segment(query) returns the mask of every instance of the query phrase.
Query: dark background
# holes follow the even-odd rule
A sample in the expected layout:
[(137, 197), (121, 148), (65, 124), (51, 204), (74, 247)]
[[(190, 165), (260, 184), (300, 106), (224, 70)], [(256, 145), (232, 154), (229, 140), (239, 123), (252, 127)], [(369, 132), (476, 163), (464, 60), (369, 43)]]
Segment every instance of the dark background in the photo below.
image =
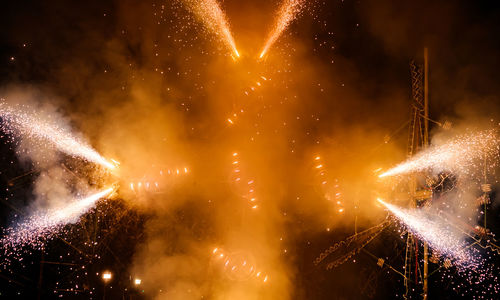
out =
[[(328, 97), (316, 99), (324, 110), (323, 118), (336, 120), (336, 124), (361, 123), (369, 118), (368, 126), (382, 127), (391, 132), (407, 119), (410, 90), (408, 63), (413, 58), (420, 59), (423, 47), (429, 47), (431, 70), (430, 81), (431, 115), (435, 119), (450, 118), (459, 120), (471, 114), (498, 120), (500, 81), (499, 40), (500, 12), (497, 1), (347, 1), (318, 3), (291, 25), (289, 38), (302, 44), (301, 57), (309, 57), (321, 67), (326, 81), (335, 78), (357, 91), (358, 101), (347, 104), (326, 104)], [(116, 40), (136, 69), (153, 67), (148, 47), (141, 44), (148, 35), (140, 33), (153, 26), (146, 5), (130, 1), (19, 1), (3, 2), (0, 14), (0, 90), (14, 84), (39, 85), (67, 101), (65, 105), (79, 109), (86, 105), (82, 99), (100, 89), (119, 89), (126, 70), (114, 70), (109, 61)], [(11, 270), (0, 270), (0, 293), (7, 298), (33, 299), (38, 295), (43, 299), (56, 298), (62, 295), (66, 298), (102, 299), (103, 286), (98, 273), (107, 268), (119, 274), (107, 288), (108, 299), (119, 299), (124, 295), (140, 296), (141, 291), (133, 288), (128, 270), (135, 246), (142, 238), (142, 221), (149, 216), (124, 209), (119, 202), (111, 206), (99, 207), (84, 218), (87, 223), (84, 229), (70, 227), (73, 247), (58, 239), (49, 242), (43, 256), (37, 249), (26, 253), (24, 264), (13, 263)], [(331, 271), (314, 267), (311, 263), (320, 252), (351, 233), (353, 228), (344, 226), (332, 233), (312, 234), (298, 231), (289, 243), (296, 255), (290, 261), (298, 271), (293, 280), (293, 297), (299, 299), (377, 299), (402, 298), (403, 279), (386, 268), (380, 269), (371, 255), (361, 252), (351, 261)], [(13, 207), (21, 208), (29, 202), (32, 175), (12, 182), (13, 178), (30, 170), (18, 162), (8, 142), (1, 144), (0, 195), (3, 200), (0, 209), (3, 226), (9, 223), (15, 213)], [(389, 229), (366, 248), (399, 268), (403, 262), (397, 254), (404, 250), (404, 243), (394, 229)], [(224, 4), (236, 36), (248, 28), (237, 19), (247, 20), (242, 7), (271, 12), (274, 4), (265, 1), (238, 1), (226, 0)], [(468, 288), (451, 291), (465, 281), (438, 274), (430, 282), (431, 299), (471, 298)], [(193, 76), (187, 75), (185, 79), (175, 81), (185, 93), (193, 89)], [(172, 67), (172, 73), (187, 68), (174, 59), (162, 63)], [(85, 256), (76, 249), (89, 240), (98, 241), (98, 246), (84, 250)], [(489, 219), (495, 229), (498, 212), (495, 206)], [(179, 49), (172, 49), (164, 42), (162, 51), (179, 55)], [(45, 264), (41, 272), (40, 260), (51, 262), (68, 262), (72, 265)], [(163, 24), (164, 35), (176, 31), (176, 27)], [(306, 221), (297, 216), (292, 223), (296, 227)], [(96, 217), (102, 224), (96, 228), (89, 225)], [(203, 48), (206, 41), (200, 40), (192, 48)], [(189, 208), (184, 207), (176, 213), (189, 215)], [(208, 51), (207, 60), (221, 53)], [(404, 150), (404, 129), (403, 138), (397, 141)], [(93, 232), (97, 237), (91, 238), (83, 232)], [(67, 291), (77, 284), (78, 292)], [(109, 69), (110, 75), (102, 75), (103, 69)], [(195, 99), (204, 95), (194, 94)]]

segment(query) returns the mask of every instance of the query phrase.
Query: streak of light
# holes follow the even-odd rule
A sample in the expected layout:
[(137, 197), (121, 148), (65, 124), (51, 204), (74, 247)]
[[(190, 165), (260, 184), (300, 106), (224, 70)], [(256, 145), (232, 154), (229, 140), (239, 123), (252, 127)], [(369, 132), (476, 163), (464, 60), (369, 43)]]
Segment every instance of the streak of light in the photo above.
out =
[(272, 46), (286, 29), (297, 17), (304, 7), (307, 0), (284, 0), (280, 7), (276, 18), (275, 23), (259, 57), (263, 58)]
[(27, 114), (28, 107), (15, 108), (7, 106), (4, 102), (0, 102), (0, 115), (2, 122), (0, 125), (0, 129), (5, 132), (20, 137), (26, 137), (49, 144), (55, 147), (59, 150), (74, 157), (79, 157), (101, 165), (109, 169), (114, 169), (115, 165), (104, 158), (96, 151), (84, 142), (79, 140), (67, 129), (49, 120), (42, 120), (33, 115)]
[(379, 175), (379, 177), (383, 177), (422, 171), (428, 170), (439, 171), (450, 171), (457, 172), (461, 174), (468, 174), (478, 161), (488, 156), (497, 155), (498, 151), (497, 147), (499, 143), (498, 136), (494, 130), (489, 130), (476, 133), (471, 133), (460, 135), (439, 146), (434, 146), (426, 150), (421, 152), (414, 157)]
[(216, 0), (184, 0), (188, 8), (203, 22), (206, 27), (222, 40), (225, 45), (230, 49), (233, 55), (233, 59), (235, 60), (240, 57), (239, 53), (230, 30), (229, 24), (225, 15), (219, 4)]
[(434, 218), (431, 214), (419, 209), (411, 209), (413, 210), (399, 208), (380, 199), (376, 200), (383, 205), (401, 222), (410, 230), (421, 239), (427, 241), (430, 247), (442, 254), (455, 260), (456, 265), (463, 268), (471, 268), (475, 269), (480, 267), (483, 263), (482, 259), (471, 251), (466, 247), (463, 234), (451, 226), (443, 222), (440, 222), (438, 218)]
[(111, 194), (115, 190), (112, 187), (84, 198), (72, 201), (62, 206), (44, 211), (34, 213), (22, 222), (11, 228), (7, 228), (7, 235), (1, 240), (0, 244), (14, 250), (18, 245), (23, 246), (30, 245), (33, 247), (39, 247), (43, 245), (43, 240), (52, 238), (67, 224), (76, 223), (80, 217), (93, 207), (98, 200)]

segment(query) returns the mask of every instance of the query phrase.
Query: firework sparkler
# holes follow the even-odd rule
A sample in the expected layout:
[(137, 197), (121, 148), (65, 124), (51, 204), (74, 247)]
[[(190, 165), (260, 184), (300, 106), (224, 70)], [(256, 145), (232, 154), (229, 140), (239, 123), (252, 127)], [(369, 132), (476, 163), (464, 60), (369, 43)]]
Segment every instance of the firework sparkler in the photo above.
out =
[(263, 58), (272, 46), (286, 29), (290, 24), (294, 20), (295, 20), (305, 5), (306, 0), (284, 0), (281, 6), (277, 15), (275, 23), (271, 32), (266, 42), (262, 51), (261, 50), (260, 58)]
[(49, 239), (59, 232), (65, 225), (77, 222), (80, 216), (85, 213), (94, 206), (97, 201), (102, 198), (107, 196), (113, 192), (114, 188), (110, 188), (83, 198), (73, 201), (63, 206), (36, 213), (30, 216), (21, 223), (11, 228), (7, 229), (7, 235), (0, 241), (0, 245), (7, 249), (16, 249), (17, 246), (23, 246), (30, 245), (34, 247), (38, 247), (42, 246), (45, 239)]
[(216, 0), (203, 0), (199, 1), (193, 0), (184, 0), (184, 2), (189, 9), (200, 19), (209, 30), (214, 32), (232, 52), (234, 59), (240, 56), (238, 51), (234, 40), (230, 30), (229, 24), (225, 15), (223, 11), (220, 6)]
[(1, 119), (0, 130), (13, 135), (30, 138), (41, 141), (56, 147), (58, 150), (75, 157), (79, 157), (101, 165), (109, 169), (114, 169), (115, 165), (105, 159), (96, 151), (91, 147), (82, 141), (80, 141), (68, 130), (49, 120), (42, 120), (26, 112), (27, 107), (21, 106), (19, 108), (8, 106), (4, 103), (0, 102), (0, 117)]
[(400, 221), (407, 226), (407, 228), (420, 238), (428, 242), (431, 247), (436, 251), (454, 260), (456, 265), (462, 268), (476, 268), (482, 265), (482, 260), (479, 256), (474, 254), (466, 244), (462, 233), (456, 228), (442, 221), (438, 217), (421, 210), (414, 209), (414, 210), (399, 208), (380, 199), (376, 199), (383, 205)]
[(477, 133), (471, 133), (458, 136), (440, 146), (434, 146), (427, 150), (420, 153), (413, 158), (400, 164), (378, 176), (383, 177), (428, 170), (435, 171), (449, 171), (458, 172), (462, 174), (468, 174), (477, 161), (485, 157), (489, 157), (497, 154), (499, 141), (496, 131), (490, 130)]

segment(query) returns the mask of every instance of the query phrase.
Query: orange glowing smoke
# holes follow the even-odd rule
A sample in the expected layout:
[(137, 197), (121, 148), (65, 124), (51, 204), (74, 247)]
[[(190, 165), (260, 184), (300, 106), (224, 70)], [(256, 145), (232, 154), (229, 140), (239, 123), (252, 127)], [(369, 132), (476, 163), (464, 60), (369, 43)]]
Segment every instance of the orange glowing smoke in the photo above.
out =
[(229, 24), (225, 15), (220, 6), (216, 0), (184, 0), (187, 6), (204, 24), (207, 28), (218, 36), (223, 42), (232, 52), (234, 58), (238, 57), (240, 56), (235, 44), (234, 40), (229, 27)]
[(306, 0), (284, 0), (279, 10), (275, 23), (271, 32), (260, 55), (260, 58), (264, 57), (264, 56), (281, 35), (290, 24), (298, 15), (302, 10), (305, 4)]

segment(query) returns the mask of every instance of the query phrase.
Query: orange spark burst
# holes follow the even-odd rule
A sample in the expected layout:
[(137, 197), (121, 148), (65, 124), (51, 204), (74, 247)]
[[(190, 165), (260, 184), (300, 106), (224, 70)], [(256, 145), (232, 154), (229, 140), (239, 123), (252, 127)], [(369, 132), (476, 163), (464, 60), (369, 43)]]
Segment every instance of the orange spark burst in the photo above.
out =
[(204, 24), (207, 28), (220, 38), (223, 42), (232, 52), (233, 59), (241, 57), (239, 53), (230, 30), (229, 24), (225, 15), (219, 4), (216, 0), (204, 0), (200, 1), (192, 0), (184, 0), (187, 6)]
[(272, 30), (268, 38), (262, 51), (261, 50), (260, 58), (263, 58), (270, 48), (277, 40), (294, 19), (295, 20), (303, 8), (305, 4), (306, 0), (284, 0), (278, 12), (276, 20)]

